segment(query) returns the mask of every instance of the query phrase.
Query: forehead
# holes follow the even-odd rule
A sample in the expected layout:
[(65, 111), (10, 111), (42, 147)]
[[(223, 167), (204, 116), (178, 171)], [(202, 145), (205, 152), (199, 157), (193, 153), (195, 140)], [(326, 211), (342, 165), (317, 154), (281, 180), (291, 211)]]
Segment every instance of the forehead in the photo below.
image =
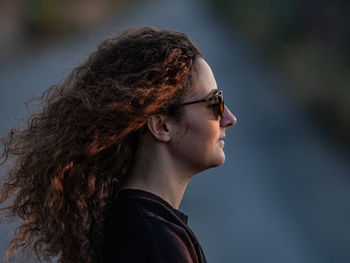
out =
[(209, 95), (217, 90), (217, 84), (214, 76), (210, 67), (206, 61), (202, 58), (199, 58), (195, 63), (193, 68), (194, 72), (194, 82), (189, 95), (188, 93), (188, 98), (191, 99), (202, 99)]

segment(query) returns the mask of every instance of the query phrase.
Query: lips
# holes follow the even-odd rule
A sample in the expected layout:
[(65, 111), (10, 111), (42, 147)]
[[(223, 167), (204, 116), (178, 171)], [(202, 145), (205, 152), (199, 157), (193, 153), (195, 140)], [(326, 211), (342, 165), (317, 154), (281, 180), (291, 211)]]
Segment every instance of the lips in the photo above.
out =
[(221, 137), (220, 136), (219, 140), (223, 140), (227, 137), (225, 136)]

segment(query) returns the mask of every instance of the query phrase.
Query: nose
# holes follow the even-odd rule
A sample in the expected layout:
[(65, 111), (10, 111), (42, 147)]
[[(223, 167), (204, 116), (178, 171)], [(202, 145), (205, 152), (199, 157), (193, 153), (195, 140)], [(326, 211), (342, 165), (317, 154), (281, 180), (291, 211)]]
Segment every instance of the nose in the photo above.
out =
[(220, 120), (220, 126), (225, 127), (225, 128), (231, 126), (235, 125), (237, 121), (237, 118), (231, 113), (229, 109), (225, 106), (224, 111), (224, 118)]

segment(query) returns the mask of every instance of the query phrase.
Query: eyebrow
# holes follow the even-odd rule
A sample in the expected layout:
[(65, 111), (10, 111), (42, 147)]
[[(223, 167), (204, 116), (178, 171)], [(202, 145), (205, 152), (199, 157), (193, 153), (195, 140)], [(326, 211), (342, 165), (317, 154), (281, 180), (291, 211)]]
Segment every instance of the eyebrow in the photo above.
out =
[(198, 100), (187, 102), (179, 104), (181, 105), (187, 105), (197, 103), (206, 101), (210, 99), (212, 97), (210, 96), (218, 92), (218, 89), (213, 89), (215, 90), (210, 91), (208, 95), (207, 94), (206, 98)]
[(215, 89), (211, 91), (210, 92), (207, 96), (207, 98), (214, 94), (218, 92), (218, 89)]

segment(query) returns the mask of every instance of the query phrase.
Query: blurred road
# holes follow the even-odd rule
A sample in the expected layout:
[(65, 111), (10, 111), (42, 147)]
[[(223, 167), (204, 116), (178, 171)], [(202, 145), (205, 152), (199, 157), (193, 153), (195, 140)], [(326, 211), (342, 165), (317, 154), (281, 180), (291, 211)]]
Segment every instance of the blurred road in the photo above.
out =
[[(209, 262), (270, 263), (309, 263), (350, 262), (350, 163), (335, 145), (328, 134), (316, 124), (285, 86), (289, 85), (281, 76), (278, 69), (272, 67), (261, 54), (234, 29), (226, 25), (221, 18), (199, 2), (182, 0), (174, 1), (167, 0), (159, 1), (154, 0), (141, 3), (119, 18), (108, 24), (91, 29), (89, 33), (39, 50), (35, 53), (27, 54), (15, 59), (9, 64), (0, 68), (0, 134), (4, 135), (14, 123), (13, 119), (23, 116), (25, 109), (23, 102), (34, 96), (39, 95), (51, 85), (57, 83), (75, 66), (82, 62), (95, 47), (98, 41), (115, 33), (128, 26), (152, 25), (163, 28), (170, 28), (186, 33), (198, 46), (211, 66), (220, 89), (224, 90), (225, 102), (238, 119), (237, 126), (228, 129), (225, 142), (226, 162), (222, 167), (209, 170), (195, 177), (189, 185), (180, 209), (189, 216), (189, 224), (198, 237)], [(4, 248), (6, 227), (0, 230), (0, 249)]]

